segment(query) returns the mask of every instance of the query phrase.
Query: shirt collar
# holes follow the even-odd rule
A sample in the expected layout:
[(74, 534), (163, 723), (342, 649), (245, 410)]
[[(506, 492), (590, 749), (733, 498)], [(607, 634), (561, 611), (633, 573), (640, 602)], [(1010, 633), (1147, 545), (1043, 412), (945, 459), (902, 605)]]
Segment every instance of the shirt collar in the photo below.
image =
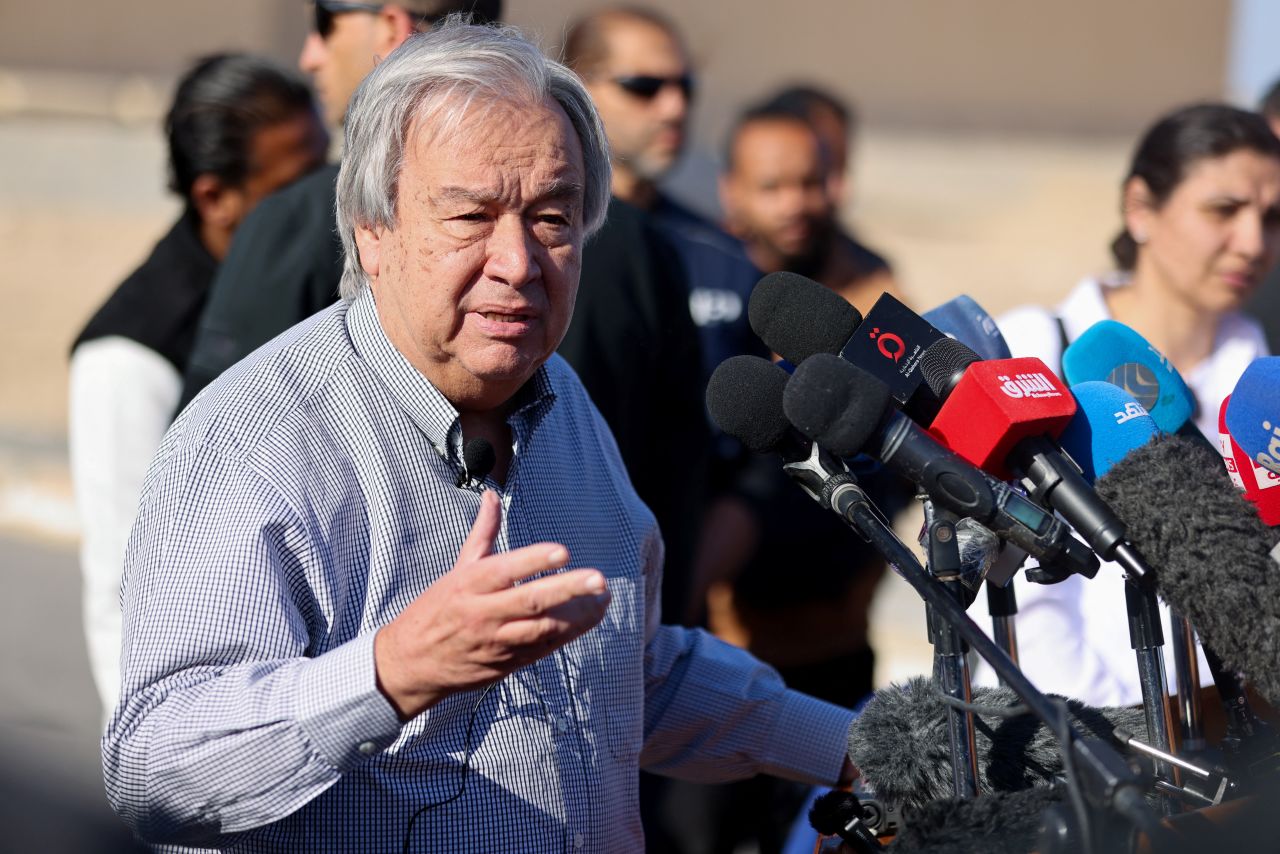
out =
[[(443, 457), (456, 462), (462, 460), (462, 435), (458, 412), (452, 404), (422, 373), (418, 371), (388, 339), (380, 323), (371, 289), (365, 287), (353, 301), (347, 313), (346, 323), (354, 348), (382, 382), (394, 400)], [(556, 395), (550, 375), (544, 363), (515, 395), (515, 405), (508, 421), (525, 445), (555, 401)]]

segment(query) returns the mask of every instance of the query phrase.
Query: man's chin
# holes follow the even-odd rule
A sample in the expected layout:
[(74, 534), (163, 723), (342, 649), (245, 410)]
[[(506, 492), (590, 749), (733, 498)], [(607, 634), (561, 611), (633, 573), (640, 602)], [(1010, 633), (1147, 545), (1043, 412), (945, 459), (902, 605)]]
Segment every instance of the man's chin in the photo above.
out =
[(817, 278), (825, 265), (826, 253), (821, 246), (808, 245), (801, 247), (788, 247), (791, 251), (780, 251), (779, 255), (783, 258), (783, 269), (811, 278)]

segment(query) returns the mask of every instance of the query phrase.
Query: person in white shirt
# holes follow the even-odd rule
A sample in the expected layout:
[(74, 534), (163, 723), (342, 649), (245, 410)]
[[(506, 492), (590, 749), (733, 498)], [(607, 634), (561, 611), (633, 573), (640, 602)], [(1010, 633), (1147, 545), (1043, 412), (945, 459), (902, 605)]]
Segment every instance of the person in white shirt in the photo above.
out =
[[(997, 320), (1013, 356), (1037, 356), (1058, 372), (1063, 348), (1099, 320), (1110, 318), (1129, 325), (1169, 359), (1197, 397), (1196, 425), (1209, 437), (1216, 437), (1218, 409), (1247, 365), (1268, 352), (1261, 327), (1239, 310), (1260, 286), (1280, 250), (1280, 143), (1260, 116), (1227, 105), (1201, 104), (1176, 110), (1157, 121), (1139, 142), (1121, 193), (1123, 230), (1111, 246), (1119, 272), (1083, 281), (1056, 308), (1021, 307)], [(1020, 666), (1042, 690), (1071, 696), (1095, 706), (1141, 703), (1136, 660), (1129, 643), (1122, 575), (1119, 567), (1105, 564), (1095, 579), (1073, 577), (1052, 587), (1017, 581)], [(1175, 690), (1167, 608), (1162, 607), (1170, 688)], [(1212, 681), (1202, 657), (1200, 667), (1202, 683)], [(984, 667), (979, 679), (991, 679), (989, 668)]]
[(126, 546), (147, 468), (176, 410), (196, 327), (213, 276), (240, 221), (263, 197), (322, 164), (329, 141), (303, 77), (265, 59), (239, 54), (220, 54), (200, 60), (181, 78), (165, 123), (173, 191), (184, 200), (184, 212), (144, 262), (106, 300), (74, 341), (70, 371), (69, 440), (72, 478), (82, 534), (83, 616), (92, 672), (105, 709), (114, 707), (118, 693), (121, 626), (119, 587)]

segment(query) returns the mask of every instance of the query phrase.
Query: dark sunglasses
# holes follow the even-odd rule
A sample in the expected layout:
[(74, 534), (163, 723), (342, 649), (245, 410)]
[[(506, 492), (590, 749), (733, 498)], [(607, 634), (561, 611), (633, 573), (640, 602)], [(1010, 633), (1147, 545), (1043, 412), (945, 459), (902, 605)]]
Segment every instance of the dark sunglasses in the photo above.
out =
[(374, 13), (379, 11), (383, 8), (383, 4), (378, 4), (351, 2), (340, 2), (336, 0), (314, 0), (313, 4), (314, 12), (314, 29), (323, 38), (327, 39), (332, 33), (334, 29), (334, 20), (338, 15), (354, 12), (365, 12)]
[(625, 91), (639, 98), (650, 100), (657, 96), (662, 89), (669, 85), (678, 87), (686, 99), (691, 98), (694, 90), (694, 78), (690, 73), (674, 77), (663, 77), (644, 75), (628, 75), (613, 77), (612, 81)]

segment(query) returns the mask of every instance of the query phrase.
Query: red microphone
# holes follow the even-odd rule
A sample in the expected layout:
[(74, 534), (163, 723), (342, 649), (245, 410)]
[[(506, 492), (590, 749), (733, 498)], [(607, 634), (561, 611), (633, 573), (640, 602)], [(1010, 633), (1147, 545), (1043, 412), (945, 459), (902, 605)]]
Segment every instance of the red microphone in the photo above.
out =
[(1020, 442), (1030, 437), (1043, 436), (1055, 439), (1062, 433), (1076, 412), (1076, 402), (1069, 390), (1039, 358), (1025, 357), (971, 362), (946, 397), (946, 402), (929, 426), (929, 431), (945, 445), (968, 461), (1002, 480), (1012, 479), (1008, 459)]
[(1218, 421), (1219, 437), (1219, 449), (1228, 473), (1236, 487), (1243, 491), (1243, 497), (1255, 506), (1263, 523), (1272, 526), (1280, 525), (1280, 487), (1280, 476), (1256, 464), (1231, 436), (1226, 423), (1226, 413), (1230, 395), (1221, 404)]
[(945, 337), (928, 346), (921, 356), (921, 370), (930, 388), (944, 402), (928, 430), (959, 456), (1001, 478), (1020, 477), (1034, 501), (1059, 513), (1103, 560), (1116, 560), (1135, 578), (1147, 577), (1151, 569), (1126, 540), (1126, 526), (1085, 480), (1080, 469), (1055, 442), (1077, 410), (1076, 402), (1069, 389), (1036, 357), (984, 361), (963, 343)]

